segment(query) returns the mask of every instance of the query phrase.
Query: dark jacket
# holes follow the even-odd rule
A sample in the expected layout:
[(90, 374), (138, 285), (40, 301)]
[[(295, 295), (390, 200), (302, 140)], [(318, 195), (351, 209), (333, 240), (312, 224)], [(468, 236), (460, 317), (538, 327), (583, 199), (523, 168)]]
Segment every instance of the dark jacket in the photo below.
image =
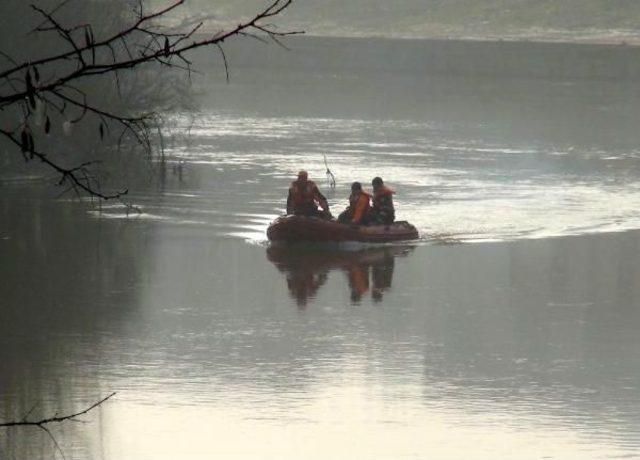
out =
[(374, 191), (373, 204), (371, 214), (372, 223), (385, 224), (393, 223), (395, 219), (395, 213), (392, 196), (395, 192), (391, 189), (383, 185)]

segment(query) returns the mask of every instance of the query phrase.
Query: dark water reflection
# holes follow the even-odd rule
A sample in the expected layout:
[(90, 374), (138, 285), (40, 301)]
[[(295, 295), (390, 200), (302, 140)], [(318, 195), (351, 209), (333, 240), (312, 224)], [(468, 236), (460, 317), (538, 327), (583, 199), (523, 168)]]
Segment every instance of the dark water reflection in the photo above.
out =
[(330, 271), (342, 271), (345, 275), (345, 280), (349, 290), (351, 302), (357, 305), (368, 292), (374, 302), (382, 302), (384, 294), (392, 285), (396, 257), (405, 257), (413, 251), (413, 246), (394, 246), (352, 250), (339, 249), (328, 247), (312, 247), (300, 245), (279, 245), (269, 247), (266, 252), (268, 258), (285, 276), (288, 290), (300, 308), (306, 308), (307, 304), (316, 297), (318, 290), (326, 283)]

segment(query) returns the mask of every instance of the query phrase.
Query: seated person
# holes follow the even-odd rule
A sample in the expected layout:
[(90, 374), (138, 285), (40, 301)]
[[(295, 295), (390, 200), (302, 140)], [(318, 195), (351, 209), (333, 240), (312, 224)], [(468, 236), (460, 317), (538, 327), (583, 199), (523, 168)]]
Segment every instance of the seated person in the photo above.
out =
[[(308, 180), (308, 175), (306, 171), (299, 171), (297, 180), (292, 182), (290, 186), (287, 201), (287, 214), (292, 214), (306, 216), (313, 216), (325, 218), (331, 218), (328, 203), (325, 197), (321, 194), (316, 185), (313, 181)], [(319, 211), (318, 207), (322, 208)]]
[(366, 225), (367, 218), (370, 208), (370, 195), (362, 190), (362, 185), (358, 182), (354, 182), (351, 187), (351, 193), (349, 197), (349, 206), (339, 215), (338, 220), (341, 223), (359, 225)]
[(370, 225), (388, 225), (393, 223), (395, 219), (395, 214), (392, 196), (395, 192), (390, 188), (384, 185), (383, 181), (380, 177), (376, 177), (372, 180), (373, 192), (374, 190), (373, 205), (369, 213), (368, 217)]

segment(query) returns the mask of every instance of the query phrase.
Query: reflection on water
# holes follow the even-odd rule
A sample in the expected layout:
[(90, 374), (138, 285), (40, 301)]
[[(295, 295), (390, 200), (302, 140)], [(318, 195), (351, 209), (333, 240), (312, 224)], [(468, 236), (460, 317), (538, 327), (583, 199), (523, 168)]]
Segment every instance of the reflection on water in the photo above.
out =
[[(196, 119), (193, 144), (167, 146), (169, 160), (184, 161), (184, 172), (167, 175), (164, 192), (149, 190), (134, 197), (144, 212), (129, 219), (121, 207), (110, 203), (88, 217), (79, 202), (51, 201), (4, 189), (0, 197), (0, 420), (19, 419), (35, 405), (34, 417), (73, 412), (115, 390), (118, 397), (85, 419), (91, 423), (53, 426), (67, 460), (333, 459), (464, 458), (635, 458), (640, 450), (640, 243), (638, 232), (604, 232), (640, 228), (638, 84), (586, 81), (557, 82), (492, 79), (421, 81), (421, 74), (371, 77), (367, 67), (345, 88), (340, 69), (330, 68), (324, 81), (314, 72), (288, 72), (285, 77), (301, 83), (249, 89), (237, 80), (215, 92), (216, 110), (242, 98), (253, 107), (258, 99), (265, 107), (263, 114), (214, 112)], [(350, 180), (382, 174), (397, 187), (398, 212), (441, 243), (492, 239), (501, 243), (395, 246), (346, 251), (272, 247), (244, 243), (264, 241), (267, 224), (282, 211), (291, 174), (304, 163), (315, 177), (324, 177), (323, 152), (339, 177), (332, 205), (344, 207)], [(0, 431), (0, 459), (39, 460), (56, 456), (51, 440), (41, 431)], [(416, 63), (421, 56), (398, 53)], [(348, 106), (349, 113), (336, 113), (336, 106)], [(377, 47), (364, 46), (371, 58)]]
[(344, 272), (350, 293), (351, 302), (355, 304), (359, 303), (364, 295), (370, 291), (372, 300), (376, 302), (382, 302), (384, 292), (391, 288), (396, 257), (405, 257), (413, 251), (414, 246), (390, 246), (357, 250), (342, 250), (326, 246), (311, 247), (302, 245), (273, 245), (268, 248), (266, 252), (268, 259), (285, 275), (287, 286), (292, 297), (300, 308), (305, 308), (310, 300), (316, 297), (317, 291), (326, 283), (330, 270), (340, 270)]
[[(525, 458), (601, 458), (616, 455), (632, 458), (640, 447), (640, 335), (639, 236), (631, 233), (486, 244), (395, 246), (348, 251), (283, 248), (264, 248), (188, 226), (169, 226), (161, 222), (88, 219), (70, 203), (21, 202), (19, 207), (1, 198), (0, 283), (0, 419), (20, 418), (38, 403), (34, 416), (72, 412), (115, 390), (117, 398), (85, 419), (91, 423), (54, 427), (67, 459), (123, 460), (261, 458), (284, 459), (511, 458), (514, 452), (526, 452)], [(16, 430), (0, 433), (0, 459), (51, 460), (54, 447), (45, 433)], [(382, 292), (382, 308), (370, 308)], [(299, 312), (300, 298), (311, 307)], [(64, 238), (77, 228), (77, 238)], [(362, 300), (353, 304), (352, 291)]]

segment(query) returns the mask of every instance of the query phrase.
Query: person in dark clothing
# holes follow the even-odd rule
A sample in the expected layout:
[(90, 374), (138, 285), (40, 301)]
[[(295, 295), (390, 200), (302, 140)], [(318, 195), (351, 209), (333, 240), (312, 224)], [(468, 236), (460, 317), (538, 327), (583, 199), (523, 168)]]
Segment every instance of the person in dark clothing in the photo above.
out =
[(320, 192), (316, 184), (312, 181), (308, 180), (308, 175), (306, 171), (299, 171), (297, 180), (292, 182), (290, 186), (287, 201), (287, 214), (291, 214), (307, 216), (313, 216), (325, 218), (331, 218), (328, 203), (326, 199)]
[(390, 188), (384, 185), (383, 181), (380, 177), (376, 177), (372, 180), (373, 192), (374, 190), (373, 201), (373, 205), (369, 214), (369, 223), (372, 225), (388, 225), (393, 223), (395, 219), (395, 213), (392, 196), (395, 192)]

